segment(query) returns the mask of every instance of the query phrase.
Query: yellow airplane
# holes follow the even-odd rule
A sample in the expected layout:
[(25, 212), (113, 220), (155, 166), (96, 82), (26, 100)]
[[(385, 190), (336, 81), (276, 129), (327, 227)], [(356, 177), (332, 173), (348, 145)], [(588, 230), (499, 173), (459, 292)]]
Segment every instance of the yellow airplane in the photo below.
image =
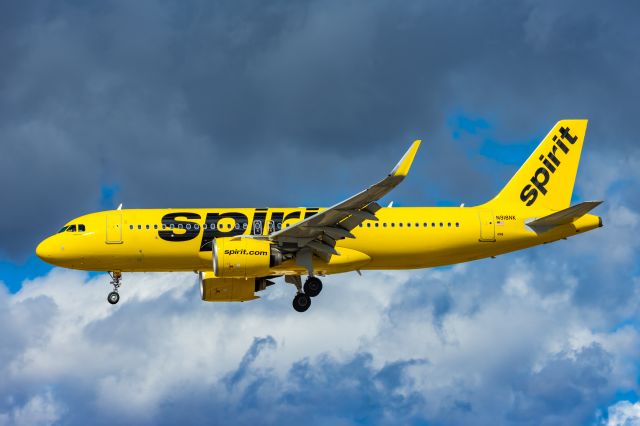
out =
[(591, 201), (569, 206), (588, 120), (562, 120), (557, 123), (529, 158), (497, 196), (487, 203), (473, 207), (381, 207), (377, 202), (406, 177), (420, 144), (415, 141), (390, 174), (381, 181), (348, 199), (328, 208), (135, 209), (103, 211), (82, 216), (69, 222), (57, 233), (39, 244), (35, 252), (41, 259), (54, 265), (74, 269), (110, 272), (113, 290), (107, 297), (112, 305), (119, 301), (118, 290), (123, 272), (169, 271), (193, 271), (199, 274), (202, 301), (246, 301), (260, 298), (255, 295), (274, 283), (270, 279), (281, 276), (298, 290), (292, 304), (296, 311), (305, 312), (322, 289), (321, 276), (352, 271), (424, 268), (452, 264), (490, 257), (566, 238), (602, 226), (602, 218), (587, 213), (602, 202)]

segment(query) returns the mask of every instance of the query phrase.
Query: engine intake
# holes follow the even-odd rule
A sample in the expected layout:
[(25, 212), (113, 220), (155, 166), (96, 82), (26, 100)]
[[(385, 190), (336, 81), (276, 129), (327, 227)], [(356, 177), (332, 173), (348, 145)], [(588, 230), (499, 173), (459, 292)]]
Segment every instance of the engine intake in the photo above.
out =
[(248, 238), (226, 237), (228, 238), (216, 238), (213, 244), (213, 268), (216, 277), (223, 278), (237, 277), (241, 278), (273, 275), (270, 272), (273, 267), (280, 265), (283, 261), (283, 257), (281, 251), (268, 241)]

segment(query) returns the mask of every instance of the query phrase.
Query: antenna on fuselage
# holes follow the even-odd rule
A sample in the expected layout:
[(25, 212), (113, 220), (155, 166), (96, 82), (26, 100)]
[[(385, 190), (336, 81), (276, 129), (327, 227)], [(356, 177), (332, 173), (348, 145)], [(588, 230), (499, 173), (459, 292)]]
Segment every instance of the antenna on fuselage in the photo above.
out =
[(123, 205), (121, 202), (117, 208), (117, 210), (122, 210)]

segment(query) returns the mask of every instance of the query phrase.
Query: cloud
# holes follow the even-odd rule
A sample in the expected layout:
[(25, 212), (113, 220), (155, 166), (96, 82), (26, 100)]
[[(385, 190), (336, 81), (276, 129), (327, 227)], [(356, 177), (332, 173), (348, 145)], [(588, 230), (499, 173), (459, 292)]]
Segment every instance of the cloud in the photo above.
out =
[(608, 407), (608, 419), (602, 423), (608, 426), (635, 426), (640, 425), (640, 403), (636, 403), (634, 404), (628, 401), (620, 401)]
[(7, 413), (0, 412), (0, 424), (15, 425), (49, 425), (57, 423), (62, 417), (66, 410), (57, 403), (53, 398), (51, 392), (44, 392), (46, 393), (36, 395), (31, 398), (22, 406), (14, 406), (11, 411)]
[(493, 124), (489, 137), (505, 146), (543, 134), (559, 117), (591, 117), (589, 150), (598, 155), (607, 152), (625, 155), (636, 150), (633, 107), (638, 96), (635, 80), (640, 63), (631, 47), (639, 34), (630, 17), (638, 12), (635, 3), (603, 10), (596, 1), (560, 5), (550, 2), (518, 2), (505, 10), (499, 2), (478, 2), (461, 7), (419, 2), (393, 4), (379, 0), (364, 4), (337, 2), (272, 2), (258, 5), (235, 1), (181, 3), (149, 1), (137, 2), (92, 2), (3, 6), (3, 30), (0, 39), (7, 65), (0, 72), (0, 136), (5, 154), (0, 159), (1, 198), (11, 209), (2, 210), (0, 251), (4, 257), (24, 258), (41, 238), (74, 216), (100, 208), (104, 186), (121, 188), (112, 203), (133, 207), (332, 204), (345, 193), (357, 192), (387, 171), (414, 137), (428, 141), (410, 179), (394, 194), (396, 201), (415, 204), (434, 203), (440, 199), (478, 203), (491, 197), (516, 169), (466, 155), (469, 139), (453, 142), (448, 118), (462, 110)]
[(0, 411), (10, 425), (23, 407), (59, 407), (39, 410), (65, 424), (112, 422), (116, 413), (119, 422), (166, 424), (182, 419), (194, 423), (217, 422), (287, 424), (307, 415), (310, 424), (392, 424), (424, 421), (437, 424), (580, 423), (595, 419), (596, 411), (621, 389), (635, 389), (638, 371), (635, 358), (640, 346), (640, 333), (632, 324), (618, 325), (635, 301), (603, 314), (600, 306), (575, 304), (574, 296), (583, 283), (566, 261), (559, 264), (564, 276), (539, 273), (539, 265), (522, 255), (448, 268), (415, 272), (366, 272), (363, 278), (351, 273), (327, 278), (323, 294), (314, 300), (311, 310), (301, 316), (290, 308), (294, 287), (281, 283), (267, 290), (260, 301), (237, 304), (211, 304), (200, 302), (195, 274), (127, 274), (120, 304), (113, 306), (106, 304), (107, 277), (55, 269), (47, 275), (25, 283), (17, 294), (4, 293), (0, 299), (2, 349), (0, 356)]
[(640, 59), (632, 43), (640, 37), (635, 2), (604, 9), (596, 2), (516, 2), (507, 9), (494, 0), (458, 6), (419, 2), (273, 2), (257, 5), (242, 1), (184, 2), (19, 3), (2, 5), (0, 43), (7, 64), (0, 69), (1, 217), (0, 258), (22, 259), (32, 252), (36, 242), (73, 216), (121, 202), (127, 207), (290, 205), (326, 205), (358, 191), (389, 170), (413, 138), (426, 139), (411, 176), (392, 196), (399, 204), (476, 203), (492, 197), (517, 168), (521, 153), (561, 117), (588, 117), (590, 124), (575, 193), (576, 199), (606, 199), (600, 210), (606, 228), (572, 239), (491, 260), (426, 271), (350, 274), (327, 278), (323, 293), (304, 316), (291, 311), (292, 287), (281, 283), (266, 290), (261, 301), (238, 304), (200, 303), (194, 274), (127, 274), (120, 305), (106, 304), (107, 278), (57, 269), (25, 282), (16, 294), (0, 291), (0, 424), (166, 423), (311, 424), (571, 424), (636, 421), (637, 403), (612, 401), (619, 392), (638, 392), (640, 273), (637, 265), (640, 198), (635, 116)]

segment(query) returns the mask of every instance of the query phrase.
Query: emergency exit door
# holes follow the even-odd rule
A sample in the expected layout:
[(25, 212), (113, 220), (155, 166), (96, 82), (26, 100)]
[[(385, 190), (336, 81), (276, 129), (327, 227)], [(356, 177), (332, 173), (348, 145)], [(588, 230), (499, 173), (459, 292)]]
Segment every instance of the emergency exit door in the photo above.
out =
[(480, 236), (479, 240), (483, 242), (495, 242), (495, 219), (492, 210), (480, 210), (479, 216), (480, 224)]
[(106, 244), (118, 244), (122, 243), (122, 217), (121, 213), (107, 213), (106, 234)]

